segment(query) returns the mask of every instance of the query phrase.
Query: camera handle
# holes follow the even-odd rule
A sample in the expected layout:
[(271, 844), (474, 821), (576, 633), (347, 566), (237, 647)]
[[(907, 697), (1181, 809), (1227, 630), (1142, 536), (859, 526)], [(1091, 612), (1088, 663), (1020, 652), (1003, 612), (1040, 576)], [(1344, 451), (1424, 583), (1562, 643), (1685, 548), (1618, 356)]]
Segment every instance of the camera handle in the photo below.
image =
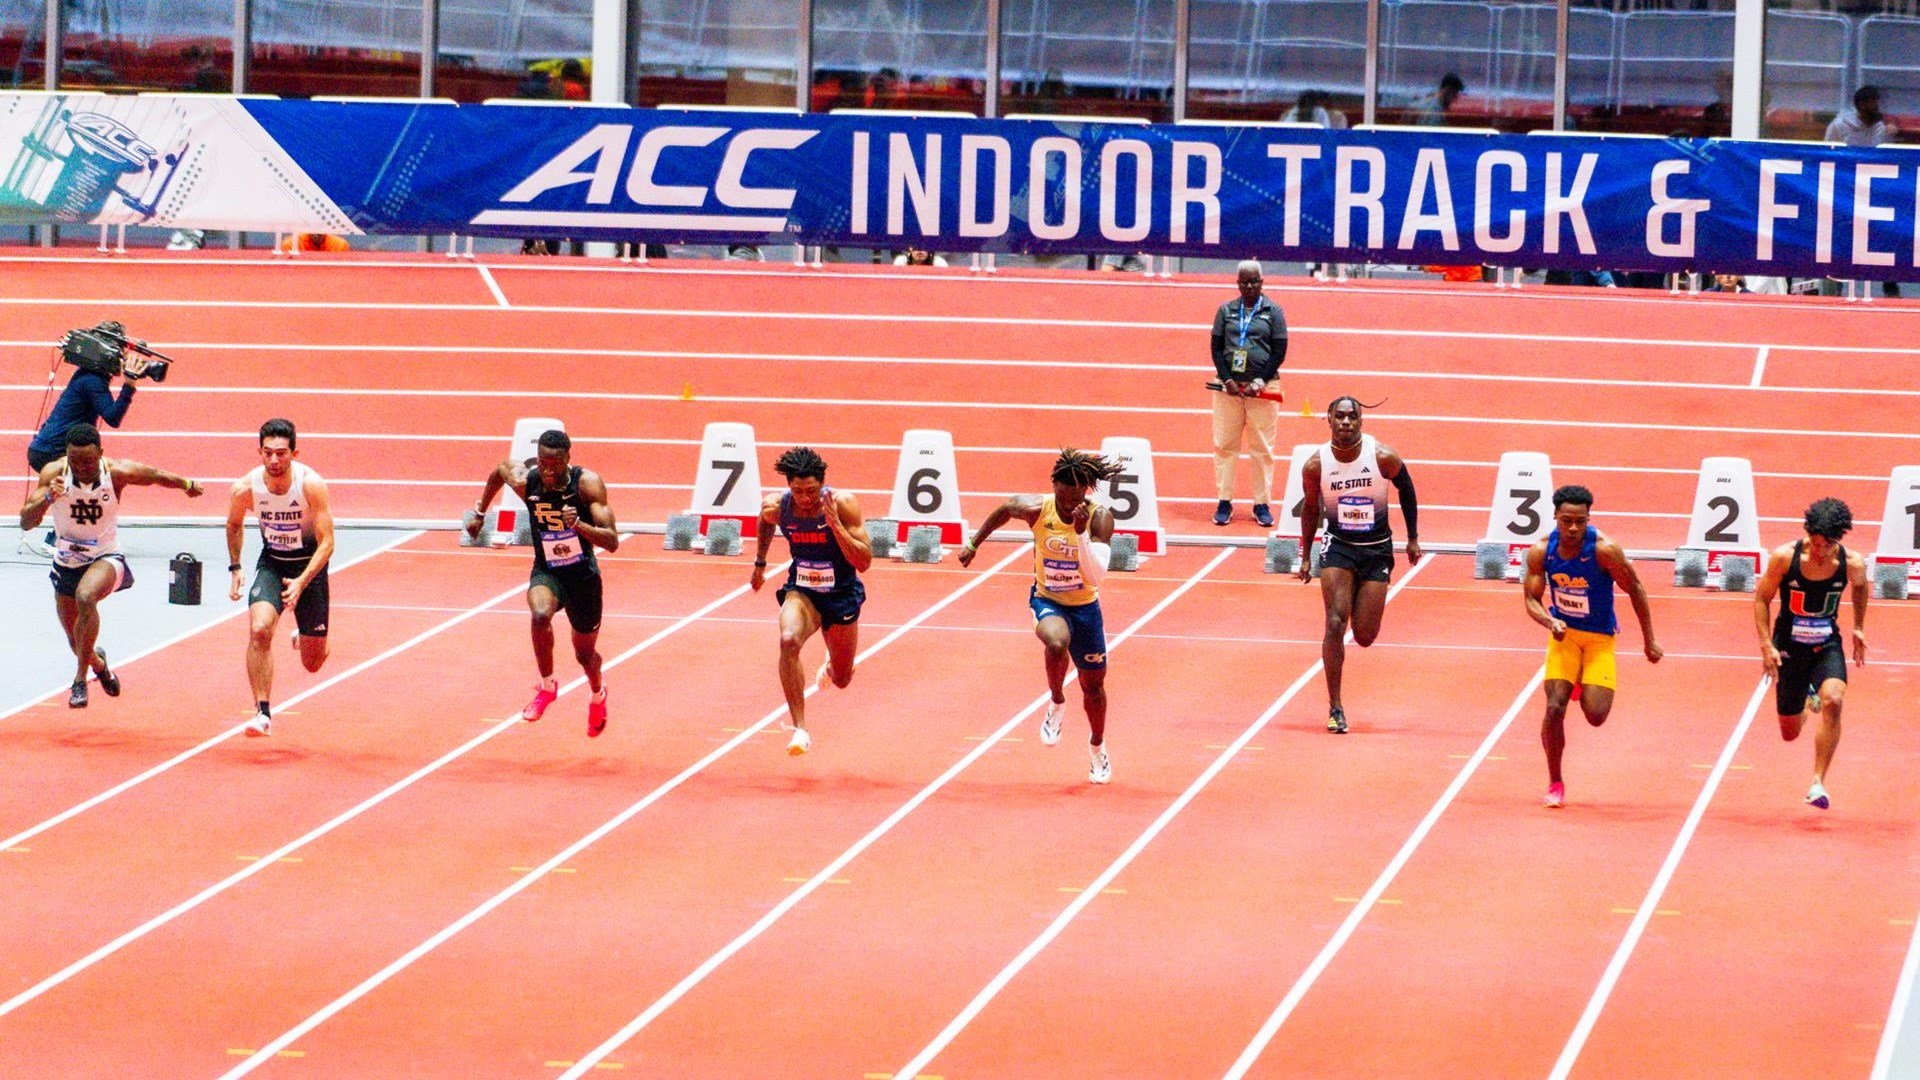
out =
[(122, 346), (142, 355), (170, 363), (174, 362), (172, 358), (149, 347), (146, 342), (136, 340), (108, 331), (96, 329), (90, 331), (100, 336), (115, 341)]

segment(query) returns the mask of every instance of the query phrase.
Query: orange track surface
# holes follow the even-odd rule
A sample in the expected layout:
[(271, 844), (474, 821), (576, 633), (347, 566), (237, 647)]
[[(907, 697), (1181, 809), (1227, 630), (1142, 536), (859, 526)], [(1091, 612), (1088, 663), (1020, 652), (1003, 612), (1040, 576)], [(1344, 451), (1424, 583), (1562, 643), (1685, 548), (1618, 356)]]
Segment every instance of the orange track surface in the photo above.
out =
[[(1029, 706), (1044, 685), (1025, 607), (1026, 558), (993, 575), (883, 562), (870, 574), (861, 645), (945, 603), (809, 705), (816, 750), (790, 760), (774, 727), (680, 779), (740, 730), (780, 709), (771, 596), (739, 595), (610, 670), (613, 727), (588, 743), (575, 691), (539, 725), (514, 724), (344, 823), (338, 817), (515, 712), (531, 673), (517, 594), (299, 703), (265, 744), (233, 737), (0, 854), (0, 994), (31, 997), (0, 1013), (0, 1075), (220, 1075), (643, 798), (635, 816), (293, 1041), (267, 1076), (556, 1076), (671, 991), (676, 1000), (601, 1062), (631, 1076), (877, 1077), (913, 1058), (1319, 658), (1319, 589), (1259, 573), (1258, 553), (1181, 548), (1104, 589), (1109, 640), (1182, 590), (1112, 654), (1112, 787), (1088, 786), (1078, 689), (1062, 746), (1042, 748), (1028, 719), (710, 973), (674, 988)], [(292, 414), (344, 517), (451, 517), (467, 504), (517, 415), (563, 415), (629, 525), (681, 509), (705, 422), (753, 422), (766, 465), (791, 442), (825, 444), (835, 480), (879, 515), (905, 427), (953, 430), (970, 520), (1007, 492), (1039, 489), (1053, 445), (1128, 433), (1153, 439), (1171, 531), (1208, 532), (1203, 323), (1226, 289), (1131, 283), (657, 270), (583, 273), (509, 260), (491, 274), (514, 306), (648, 309), (660, 314), (502, 310), (472, 266), (112, 264), (0, 262), (11, 341), (38, 341), (111, 312), (182, 360), (173, 382), (147, 391), (109, 449), (208, 477), (240, 472), (260, 416)], [(1543, 645), (1513, 586), (1472, 580), (1467, 559), (1439, 557), (1394, 598), (1374, 648), (1348, 651), (1349, 737), (1327, 737), (1317, 676), (922, 1070), (939, 1077), (1222, 1076), (1525, 688)], [(1920, 354), (1847, 352), (1907, 347), (1914, 310), (1359, 286), (1276, 292), (1295, 329), (1287, 386), (1293, 400), (1389, 396), (1369, 427), (1417, 464), (1427, 539), (1475, 541), (1500, 451), (1537, 448), (1599, 493), (1596, 523), (1634, 548), (1680, 541), (1699, 456), (1752, 456), (1763, 515), (1790, 520), (1814, 496), (1837, 493), (1877, 518), (1888, 468), (1920, 459), (1905, 397), (1747, 390), (1759, 345), (1772, 346), (1765, 384), (1912, 388)], [(1646, 665), (1635, 626), (1623, 626), (1621, 699), (1602, 730), (1569, 720), (1568, 810), (1545, 813), (1535, 693), (1265, 1049), (1249, 1075), (1539, 1077), (1552, 1069), (1759, 677), (1746, 598), (1669, 588), (1664, 564), (1646, 563), (1665, 663)], [(1782, 747), (1767, 697), (1634, 953), (1575, 1066), (1575, 1076), (1867, 1075), (1920, 901), (1913, 850), (1920, 622), (1911, 606), (1874, 604), (1874, 664), (1855, 671), (1827, 815), (1800, 806), (1812, 739)], [(27, 830), (243, 720), (242, 624), (232, 619), (126, 667), (127, 694), (84, 715), (37, 706), (0, 719), (0, 835)], [(313, 677), (280, 651), (279, 694), (289, 697), (512, 589), (525, 575), (525, 552), (461, 551), (435, 532), (338, 574), (333, 660)], [(643, 535), (608, 560), (603, 654), (612, 658), (742, 585), (745, 562), (666, 552)], [(850, 362), (861, 355), (1155, 365), (1151, 370)], [(49, 350), (0, 345), (0, 384), (39, 386)], [(488, 354), (539, 347), (720, 354), (709, 358)], [(394, 353), (206, 348), (218, 343), (394, 345)], [(204, 894), (263, 856), (323, 826), (325, 833), (240, 883)], [(1287, 416), (1282, 443), (1325, 438), (1319, 419)], [(205, 512), (155, 491), (144, 513)], [(1868, 437), (1810, 431), (1831, 414)], [(0, 401), (15, 416), (39, 398), (16, 388)], [(1167, 326), (1032, 326), (1030, 318)], [(1578, 385), (1586, 377), (1698, 387)], [(1542, 341), (1625, 336), (1678, 344)], [(223, 392), (276, 385), (347, 393)], [(546, 397), (551, 389), (652, 399)]]

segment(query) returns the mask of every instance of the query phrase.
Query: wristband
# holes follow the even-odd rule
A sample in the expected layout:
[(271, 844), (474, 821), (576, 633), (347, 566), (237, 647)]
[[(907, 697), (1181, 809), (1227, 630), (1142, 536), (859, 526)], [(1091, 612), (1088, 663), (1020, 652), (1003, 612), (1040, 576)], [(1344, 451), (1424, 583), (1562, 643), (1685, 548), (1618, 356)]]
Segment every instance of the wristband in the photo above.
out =
[(977, 546), (973, 539), (969, 538), (962, 546), (963, 550), (969, 553), (973, 553), (977, 551)]
[(757, 568), (763, 568), (768, 565), (766, 560), (755, 560), (752, 565)]
[(242, 564), (237, 562), (230, 564), (228, 568), (229, 572), (239, 572), (242, 568)]

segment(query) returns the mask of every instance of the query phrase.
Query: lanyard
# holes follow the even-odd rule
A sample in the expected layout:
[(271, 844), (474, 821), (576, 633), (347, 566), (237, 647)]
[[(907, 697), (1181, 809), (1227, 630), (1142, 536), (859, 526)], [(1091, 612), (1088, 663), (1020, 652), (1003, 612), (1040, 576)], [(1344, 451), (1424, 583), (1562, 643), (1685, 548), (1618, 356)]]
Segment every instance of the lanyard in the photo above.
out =
[(1247, 335), (1252, 320), (1260, 311), (1258, 301), (1250, 313), (1243, 299), (1240, 313), (1238, 317), (1239, 327), (1238, 346), (1243, 349), (1247, 347)]

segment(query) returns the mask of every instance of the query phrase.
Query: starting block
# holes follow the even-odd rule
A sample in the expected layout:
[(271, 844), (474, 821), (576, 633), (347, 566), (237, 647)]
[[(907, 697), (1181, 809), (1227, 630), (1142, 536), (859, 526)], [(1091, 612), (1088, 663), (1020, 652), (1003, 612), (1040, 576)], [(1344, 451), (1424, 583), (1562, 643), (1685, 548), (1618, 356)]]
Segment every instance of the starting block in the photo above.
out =
[(1881, 562), (1879, 556), (1874, 556), (1870, 572), (1874, 599), (1905, 600), (1910, 596), (1910, 573), (1914, 564), (1906, 562)]
[(1101, 456), (1120, 465), (1123, 471), (1112, 480), (1098, 485), (1098, 500), (1109, 508), (1114, 520), (1116, 546), (1123, 535), (1134, 537), (1141, 555), (1164, 554), (1166, 547), (1164, 530), (1160, 526), (1152, 453), (1149, 441), (1143, 438), (1111, 436), (1103, 440), (1100, 452)]
[(940, 562), (944, 553), (941, 527), (932, 525), (909, 526), (903, 553), (903, 560), (910, 563), (926, 563), (931, 564)]
[(947, 431), (915, 429), (904, 433), (888, 517), (905, 528), (910, 542), (912, 527), (936, 527), (941, 543), (961, 544), (969, 531), (961, 514), (952, 435)]
[[(1920, 466), (1901, 466), (1891, 472), (1887, 498), (1881, 519), (1880, 537), (1873, 559), (1874, 594), (1876, 598), (1905, 599), (1920, 585)], [(1896, 596), (1894, 581), (1896, 577), (1900, 578)]]
[(1732, 592), (1751, 593), (1755, 590), (1756, 563), (1748, 557), (1739, 555), (1729, 555), (1721, 560), (1721, 586), (1724, 591)]
[(697, 515), (702, 533), (710, 533), (714, 524), (729, 519), (742, 529), (756, 525), (761, 511), (762, 492), (756, 442), (753, 427), (743, 423), (714, 422), (705, 426), (698, 463), (691, 513)]
[(1263, 571), (1267, 573), (1289, 574), (1297, 572), (1299, 564), (1299, 543), (1297, 537), (1271, 536), (1266, 541)]
[[(487, 521), (492, 515), (480, 515), (477, 511), (469, 510), (463, 514), (457, 543), (462, 547), (484, 547), (489, 545), (492, 534)], [(467, 529), (477, 517), (481, 519), (481, 525), (477, 535), (469, 535)]]
[(898, 544), (898, 522), (885, 518), (873, 518), (866, 521), (871, 553), (876, 558), (892, 557)]
[(1512, 544), (1496, 540), (1482, 540), (1475, 545), (1474, 578), (1484, 580), (1505, 580), (1512, 565)]
[[(1501, 455), (1486, 534), (1475, 550), (1475, 578), (1517, 580), (1523, 575), (1526, 553), (1533, 543), (1552, 534), (1554, 528), (1551, 501), (1554, 487), (1550, 462), (1547, 455), (1539, 452), (1511, 451)], [(1502, 555), (1497, 573), (1491, 559), (1496, 546)]]
[(1137, 571), (1141, 560), (1140, 545), (1141, 537), (1132, 533), (1116, 533), (1112, 538), (1108, 563), (1108, 571), (1132, 572)]
[[(1675, 584), (1686, 587), (1723, 587), (1723, 562), (1729, 555), (1749, 558), (1754, 569), (1764, 565), (1766, 550), (1760, 539), (1751, 464), (1746, 458), (1712, 457), (1703, 460), (1685, 545), (1676, 550)], [(1693, 557), (1689, 553), (1683, 567), (1682, 554), (1700, 551), (1704, 560), (1700, 581), (1693, 580)]]
[(708, 555), (738, 556), (742, 549), (740, 523), (732, 519), (720, 519), (712, 522), (708, 527), (702, 552)]
[(695, 539), (699, 536), (699, 515), (688, 513), (669, 515), (665, 524), (664, 549), (671, 551), (689, 551), (695, 548)]
[(1704, 548), (1676, 548), (1674, 564), (1674, 585), (1681, 587), (1706, 587), (1708, 571), (1708, 553)]

